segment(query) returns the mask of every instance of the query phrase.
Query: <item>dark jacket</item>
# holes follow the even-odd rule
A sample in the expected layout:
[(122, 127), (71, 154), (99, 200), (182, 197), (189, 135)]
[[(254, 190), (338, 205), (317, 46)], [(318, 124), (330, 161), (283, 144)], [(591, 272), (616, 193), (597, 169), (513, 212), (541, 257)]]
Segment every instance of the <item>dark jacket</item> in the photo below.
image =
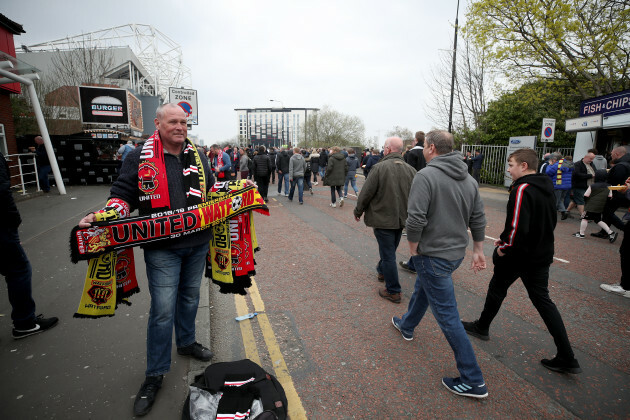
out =
[(405, 163), (400, 153), (390, 153), (384, 157), (380, 163), (372, 169), (371, 173), (364, 183), (356, 206), (353, 214), (358, 217), (365, 213), (364, 221), (367, 226), (382, 229), (402, 229), (407, 219), (407, 208), (410, 189), (416, 172), (414, 168)]
[(344, 156), (341, 152), (339, 152), (334, 154), (329, 158), (324, 178), (324, 186), (344, 186), (346, 176), (348, 172), (348, 164)]
[(328, 160), (328, 154), (326, 150), (322, 150), (319, 157), (319, 167), (324, 168), (327, 166)]
[(360, 165), (359, 159), (357, 159), (356, 155), (349, 155), (346, 159), (348, 166), (348, 171), (347, 175), (350, 176), (354, 177), (356, 175), (356, 171)]
[(584, 194), (587, 199), (584, 210), (587, 212), (596, 213), (603, 213), (606, 204), (611, 193), (611, 192), (608, 188), (609, 184), (606, 183), (607, 174), (607, 170), (597, 170), (595, 177), (595, 182), (590, 187), (590, 191), (587, 190), (588, 195)]
[[(132, 212), (139, 207), (140, 192), (138, 182), (138, 169), (142, 147), (138, 147), (129, 153), (122, 165), (117, 179), (111, 187), (109, 198), (119, 198), (128, 203)], [(164, 156), (170, 203), (170, 209), (177, 209), (187, 207), (186, 191), (184, 187), (183, 163), (183, 150), (179, 157), (165, 152)], [(200, 245), (210, 240), (212, 228), (164, 242), (160, 241), (143, 245), (143, 248), (152, 249), (176, 249)], [(205, 176), (206, 186), (208, 190), (214, 185), (215, 179), (205, 155), (200, 154)], [(140, 210), (140, 215), (150, 214), (150, 212)]]
[[(574, 163), (574, 169), (572, 177), (572, 188), (577, 189), (586, 190), (588, 187), (588, 180), (593, 178), (593, 175), (589, 174), (587, 170), (586, 164), (581, 160)], [(591, 161), (589, 165), (595, 173), (596, 168)]]
[(426, 161), (423, 154), (423, 147), (415, 146), (405, 155), (407, 158), (406, 162), (413, 167), (418, 171), (422, 169), (426, 166)]
[(2, 153), (0, 153), (0, 227), (5, 228), (13, 228), (17, 229), (21, 222), (21, 218), (18, 210), (12, 195), (10, 173), (8, 165)]
[(276, 168), (276, 154), (275, 149), (274, 151), (270, 151), (268, 154), (273, 170), (277, 169)]
[(614, 164), (608, 173), (607, 183), (614, 186), (619, 185), (624, 185), (627, 178), (630, 177), (630, 154), (626, 154), (620, 158), (615, 161)]
[(278, 154), (277, 153), (277, 158), (276, 163), (278, 171), (281, 171), (283, 175), (284, 174), (289, 172), (289, 163), (290, 157), (288, 153), (288, 152), (283, 150), (283, 151)]
[(314, 173), (318, 173), (319, 169), (319, 160), (320, 154), (316, 153), (312, 153), (310, 156), (311, 160), (310, 159), (311, 165), (311, 171)]
[(472, 158), (472, 168), (475, 169), (481, 169), (483, 164), (484, 156), (482, 153), (479, 153), (479, 154), (473, 157)]
[(273, 169), (272, 162), (270, 156), (266, 154), (258, 154), (254, 156), (253, 161), (254, 168), (253, 173), (254, 177), (263, 178), (267, 178), (270, 176)]
[(556, 199), (554, 193), (554, 187), (548, 175), (539, 173), (523, 176), (515, 181), (511, 187), (507, 208), (507, 214), (504, 229), (500, 236), (502, 243), (498, 248), (507, 255), (497, 258), (507, 258), (514, 264), (523, 265), (549, 265), (553, 262), (554, 248), (554, 231), (557, 221)]
[(36, 155), (36, 161), (38, 168), (40, 168), (44, 166), (50, 166), (50, 163), (48, 155), (44, 144), (39, 144), (41, 145), (37, 145), (35, 153)]

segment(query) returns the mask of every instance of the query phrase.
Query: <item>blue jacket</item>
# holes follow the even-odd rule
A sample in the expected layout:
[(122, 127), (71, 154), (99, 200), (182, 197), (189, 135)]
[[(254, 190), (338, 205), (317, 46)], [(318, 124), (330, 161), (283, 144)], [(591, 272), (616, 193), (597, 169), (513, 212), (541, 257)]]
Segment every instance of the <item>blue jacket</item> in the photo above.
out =
[[(562, 190), (567, 190), (571, 188), (571, 181), (574, 167), (573, 162), (565, 161), (562, 159), (559, 161), (554, 163), (547, 166), (546, 170), (546, 174), (550, 177), (555, 189)], [(561, 177), (560, 184), (557, 183), (558, 167), (561, 161), (562, 165), (560, 169), (561, 173)]]

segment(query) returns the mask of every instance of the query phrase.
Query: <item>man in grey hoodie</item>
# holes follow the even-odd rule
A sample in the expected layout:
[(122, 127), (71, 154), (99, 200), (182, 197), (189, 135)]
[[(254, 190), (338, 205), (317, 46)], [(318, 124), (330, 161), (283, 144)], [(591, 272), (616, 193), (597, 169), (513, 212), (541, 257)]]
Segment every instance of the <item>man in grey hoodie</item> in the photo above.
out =
[(456, 378), (443, 378), (442, 383), (452, 392), (459, 395), (483, 399), (489, 395), (472, 347), (460, 320), (455, 297), (452, 274), (460, 265), (465, 255), (469, 239), (467, 231), (470, 227), (474, 243), (471, 267), (475, 272), (487, 268), (483, 248), (486, 222), (483, 205), (476, 182), (468, 172), (459, 152), (453, 152), (453, 136), (445, 131), (431, 131), (425, 137), (423, 153), (428, 166), (416, 173), (409, 195), (406, 228), (410, 251), (417, 274), (415, 288), (406, 313), (401, 318), (393, 317), (392, 322), (406, 340), (412, 340), (415, 327), (419, 324), (429, 306), (437, 322), (453, 350), (460, 376)]
[(291, 187), (288, 197), (289, 201), (293, 200), (296, 183), (298, 187), (299, 203), (303, 204), (304, 176), (306, 165), (305, 159), (301, 153), (299, 148), (295, 147), (292, 152), (294, 152), (289, 161), (289, 169), (288, 174)]

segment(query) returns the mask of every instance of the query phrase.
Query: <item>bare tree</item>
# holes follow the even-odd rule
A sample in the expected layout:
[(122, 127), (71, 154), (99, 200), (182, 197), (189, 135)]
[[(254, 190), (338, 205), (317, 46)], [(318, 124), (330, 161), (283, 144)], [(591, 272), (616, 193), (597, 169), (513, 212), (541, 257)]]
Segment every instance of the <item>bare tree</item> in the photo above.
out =
[[(488, 70), (488, 59), (484, 51), (476, 47), (465, 38), (458, 50), (459, 59), (457, 63), (455, 83), (455, 92), (453, 114), (453, 127), (457, 130), (473, 130), (479, 126), (480, 120), (487, 108), (488, 96), (488, 87), (493, 79), (492, 75)], [(451, 51), (440, 51), (440, 62), (431, 68), (431, 74), (430, 79), (427, 83), (431, 91), (430, 103), (425, 104), (425, 111), (431, 121), (439, 127), (448, 127), (449, 117), (449, 105), (451, 86), (451, 74), (452, 56)]]
[(309, 118), (303, 126), (306, 140), (300, 143), (300, 147), (324, 147), (337, 146), (364, 145), (365, 126), (359, 117), (346, 115), (332, 109), (328, 106), (324, 106), (318, 113)]
[(388, 131), (386, 135), (389, 137), (398, 137), (405, 141), (413, 140), (414, 136), (414, 134), (412, 131), (405, 127), (396, 126), (390, 131)]
[[(50, 71), (41, 75), (41, 80), (35, 82), (38, 97), (50, 134), (70, 134), (81, 129), (79, 108), (80, 104), (77, 87), (83, 85), (101, 85), (114, 84), (106, 78), (106, 74), (114, 66), (114, 58), (111, 50), (96, 47), (90, 44), (89, 40), (85, 39), (75, 43), (72, 49), (60, 51), (52, 55)], [(14, 112), (14, 118), (25, 130), (33, 130), (36, 126), (31, 109), (30, 97), (24, 92), (16, 98), (16, 103), (23, 105)], [(33, 134), (32, 131), (20, 134)]]

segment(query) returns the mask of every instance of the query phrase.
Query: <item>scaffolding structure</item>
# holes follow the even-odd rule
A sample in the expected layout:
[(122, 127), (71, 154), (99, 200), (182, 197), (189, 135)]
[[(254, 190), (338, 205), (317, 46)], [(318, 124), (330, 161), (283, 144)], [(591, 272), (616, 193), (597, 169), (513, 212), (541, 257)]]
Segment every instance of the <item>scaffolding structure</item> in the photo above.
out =
[(149, 25), (139, 24), (127, 24), (124, 25), (60, 39), (22, 47), (26, 52), (49, 51), (65, 51), (74, 50), (86, 45), (94, 48), (129, 47), (138, 58), (143, 66), (154, 80), (158, 95), (166, 102), (168, 101), (169, 87), (175, 87), (192, 88), (191, 72), (189, 68), (184, 65), (182, 47), (160, 31)]

